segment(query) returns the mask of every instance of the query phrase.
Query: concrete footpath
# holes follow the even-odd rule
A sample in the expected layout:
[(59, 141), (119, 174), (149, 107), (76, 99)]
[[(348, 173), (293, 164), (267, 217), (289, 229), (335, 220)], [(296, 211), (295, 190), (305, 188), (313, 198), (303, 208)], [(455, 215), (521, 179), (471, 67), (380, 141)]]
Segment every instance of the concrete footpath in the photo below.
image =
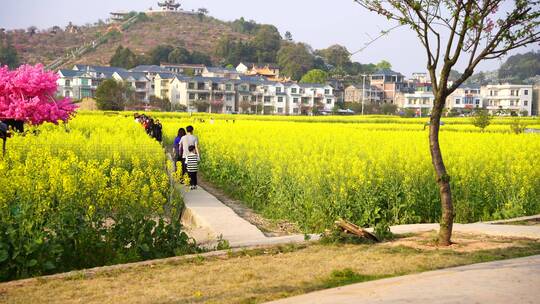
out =
[(533, 256), (524, 258), (478, 264), (416, 274), (350, 285), (343, 287), (315, 292), (269, 303), (276, 304), (302, 304), (353, 303), (357, 304), (368, 303), (509, 303), (540, 303), (540, 256)]
[[(305, 241), (305, 235), (294, 235), (278, 237), (267, 237), (254, 225), (237, 215), (232, 209), (225, 205), (212, 195), (200, 187), (196, 190), (185, 191), (184, 196), (185, 209), (182, 218), (182, 222), (186, 228), (186, 232), (200, 244), (210, 248), (215, 247), (220, 239), (227, 241), (230, 247), (235, 248), (262, 245), (268, 245), (292, 243), (299, 243)], [(319, 239), (319, 235), (310, 235), (310, 240), (315, 240)]]

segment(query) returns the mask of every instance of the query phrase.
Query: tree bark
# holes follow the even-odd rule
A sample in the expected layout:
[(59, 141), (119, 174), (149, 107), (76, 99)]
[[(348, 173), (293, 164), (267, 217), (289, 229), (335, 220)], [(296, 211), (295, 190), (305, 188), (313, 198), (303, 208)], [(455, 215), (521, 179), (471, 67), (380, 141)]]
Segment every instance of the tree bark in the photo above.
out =
[(443, 159), (439, 143), (439, 133), (441, 116), (446, 97), (437, 93), (430, 121), (430, 125), (429, 140), (432, 163), (436, 173), (437, 183), (439, 187), (441, 202), (441, 209), (442, 213), (440, 223), (439, 240), (439, 244), (443, 246), (451, 245), (451, 239), (454, 215), (452, 198), (450, 184), (450, 177), (447, 173)]

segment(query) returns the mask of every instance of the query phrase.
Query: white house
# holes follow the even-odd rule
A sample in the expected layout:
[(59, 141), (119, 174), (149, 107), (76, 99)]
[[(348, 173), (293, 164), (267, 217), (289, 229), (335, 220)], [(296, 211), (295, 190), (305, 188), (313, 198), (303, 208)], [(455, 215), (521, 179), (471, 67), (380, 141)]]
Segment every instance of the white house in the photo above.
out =
[(153, 95), (152, 84), (151, 80), (147, 78), (145, 73), (141, 72), (115, 72), (112, 76), (112, 78), (118, 81), (125, 82), (129, 84), (134, 91), (136, 100), (141, 101), (148, 102), (151, 95)]
[(483, 108), (483, 97), (481, 93), (481, 88), (473, 86), (461, 86), (454, 91), (447, 99), (446, 104), (447, 108), (452, 109), (462, 110), (466, 109)]
[(488, 85), (481, 88), (481, 94), (484, 98), (484, 105), (490, 112), (494, 113), (500, 110), (514, 112), (517, 114), (522, 113), (526, 115), (531, 115), (532, 111), (532, 97), (533, 85), (523, 85), (503, 84), (501, 85)]

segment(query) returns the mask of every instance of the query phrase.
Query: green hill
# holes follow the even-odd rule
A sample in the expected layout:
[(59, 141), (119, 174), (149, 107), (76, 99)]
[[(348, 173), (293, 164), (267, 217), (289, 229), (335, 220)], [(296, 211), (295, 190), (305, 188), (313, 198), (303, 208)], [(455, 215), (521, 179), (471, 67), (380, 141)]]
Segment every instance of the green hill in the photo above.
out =
[[(82, 63), (100, 65), (108, 65), (110, 59), (118, 46), (128, 47), (137, 54), (145, 54), (158, 45), (165, 44), (184, 47), (190, 51), (198, 51), (209, 55), (216, 59), (213, 52), (215, 45), (220, 37), (227, 35), (239, 40), (248, 40), (253, 36), (248, 33), (240, 33), (233, 28), (234, 24), (221, 21), (211, 17), (180, 13), (169, 13), (148, 15), (124, 29), (120, 24), (106, 24), (102, 22), (78, 27), (69, 26), (64, 29), (57, 27), (51, 29), (34, 32), (27, 30), (16, 30), (7, 32), (14, 44), (19, 54), (21, 63), (27, 63), (31, 64), (42, 63), (48, 65), (58, 58), (72, 53), (78, 48), (84, 45), (96, 45), (95, 49), (91, 48), (81, 56), (77, 56), (61, 66), (65, 67), (77, 63)], [(106, 42), (102, 44), (97, 43), (100, 39)]]

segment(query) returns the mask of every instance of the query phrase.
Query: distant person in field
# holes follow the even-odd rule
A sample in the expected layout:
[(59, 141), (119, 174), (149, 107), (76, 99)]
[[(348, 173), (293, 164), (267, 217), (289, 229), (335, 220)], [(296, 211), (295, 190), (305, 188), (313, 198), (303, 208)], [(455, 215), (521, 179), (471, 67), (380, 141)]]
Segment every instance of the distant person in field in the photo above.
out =
[(197, 180), (197, 176), (199, 160), (199, 156), (196, 152), (196, 146), (192, 145), (191, 144), (188, 148), (188, 153), (186, 159), (186, 165), (187, 171), (190, 181), (190, 185), (192, 190), (197, 189), (198, 184)]
[(161, 143), (162, 141), (162, 125), (159, 120), (156, 120), (152, 127), (152, 134), (155, 139), (159, 142)]
[[(186, 135), (186, 132), (184, 128), (180, 128), (178, 131), (177, 136), (174, 141), (173, 147), (174, 151), (174, 158), (175, 164), (179, 162), (181, 163), (182, 176), (186, 174), (185, 167), (185, 160), (183, 157), (183, 151), (181, 145), (180, 147), (180, 142), (182, 138)], [(178, 168), (175, 169), (178, 170)]]

